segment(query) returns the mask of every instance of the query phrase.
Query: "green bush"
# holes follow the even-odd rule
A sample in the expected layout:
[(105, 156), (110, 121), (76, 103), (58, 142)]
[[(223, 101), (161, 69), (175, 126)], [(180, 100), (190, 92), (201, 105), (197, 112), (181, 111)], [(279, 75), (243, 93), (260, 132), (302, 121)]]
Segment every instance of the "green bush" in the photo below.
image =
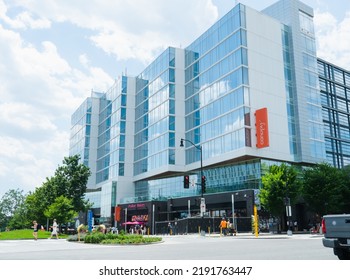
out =
[(102, 242), (105, 238), (105, 234), (98, 232), (92, 232), (94, 233), (90, 233), (85, 236), (84, 241), (86, 243), (98, 244)]
[(147, 243), (158, 242), (162, 240), (160, 237), (145, 237), (141, 235), (135, 235), (113, 234), (111, 233), (105, 234), (98, 232), (92, 232), (94, 233), (89, 233), (85, 236), (84, 241), (85, 243), (102, 244), (145, 244)]
[(112, 233), (108, 233), (105, 235), (105, 239), (114, 240), (112, 239), (117, 239), (118, 237), (118, 235)]

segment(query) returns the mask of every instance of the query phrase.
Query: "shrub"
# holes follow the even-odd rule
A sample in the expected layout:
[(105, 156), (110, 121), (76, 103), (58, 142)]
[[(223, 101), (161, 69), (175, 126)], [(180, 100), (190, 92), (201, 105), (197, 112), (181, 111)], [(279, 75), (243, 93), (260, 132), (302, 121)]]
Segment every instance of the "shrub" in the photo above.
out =
[(90, 233), (85, 236), (84, 241), (86, 243), (98, 244), (102, 242), (105, 238), (105, 234), (98, 232), (92, 232), (94, 233)]
[(105, 239), (113, 240), (118, 238), (118, 235), (114, 234), (110, 232), (111, 233), (107, 233), (105, 236)]
[(130, 235), (118, 234), (118, 235), (110, 233), (106, 234), (103, 234), (99, 232), (93, 232), (87, 234), (84, 239), (85, 244), (86, 243), (103, 244), (146, 244), (154, 242), (158, 242), (162, 240), (162, 238), (158, 237), (145, 237), (141, 235)]

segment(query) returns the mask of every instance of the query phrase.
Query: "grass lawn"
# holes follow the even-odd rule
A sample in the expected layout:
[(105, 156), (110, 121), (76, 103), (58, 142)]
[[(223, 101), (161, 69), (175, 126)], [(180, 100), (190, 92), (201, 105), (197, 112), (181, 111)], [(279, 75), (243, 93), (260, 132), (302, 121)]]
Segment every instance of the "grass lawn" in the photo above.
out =
[[(28, 239), (34, 239), (33, 234), (33, 230), (31, 229), (25, 229), (23, 230), (15, 230), (4, 232), (0, 232), (0, 240), (9, 240)], [(50, 237), (51, 236), (51, 232), (47, 231), (40, 231), (42, 230), (38, 231), (38, 239), (46, 239)], [(62, 234), (62, 236), (60, 233), (59, 238), (67, 238), (67, 235)]]

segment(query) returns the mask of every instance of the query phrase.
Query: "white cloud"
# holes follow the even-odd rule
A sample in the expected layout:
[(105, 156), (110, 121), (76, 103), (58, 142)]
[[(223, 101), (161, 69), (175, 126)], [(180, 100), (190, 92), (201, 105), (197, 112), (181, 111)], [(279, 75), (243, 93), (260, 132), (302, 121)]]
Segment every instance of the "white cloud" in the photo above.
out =
[(88, 63), (82, 71), (75, 68), (60, 55), (55, 45), (49, 41), (43, 41), (38, 48), (24, 40), (19, 33), (0, 25), (0, 87), (0, 196), (9, 188), (20, 188), (26, 191), (33, 190), (35, 186), (39, 186), (48, 177), (52, 176), (58, 165), (62, 163), (63, 157), (68, 155), (69, 143), (70, 115), (85, 98), (89, 96), (92, 88), (96, 87), (102, 91), (106, 90), (113, 84), (113, 79), (105, 71)]
[(89, 61), (87, 54), (83, 54), (79, 56), (79, 60), (82, 66), (85, 66), (83, 67), (88, 68), (90, 63), (90, 59)]
[(314, 19), (316, 33), (317, 43), (317, 53), (319, 57), (324, 59), (327, 61), (340, 66), (350, 71), (350, 12), (347, 12), (345, 16), (342, 20), (338, 20), (331, 14), (327, 12), (323, 12), (316, 11)]
[(60, 57), (54, 44), (48, 41), (44, 41), (42, 44), (42, 50), (41, 52), (32, 46), (27, 46), (23, 47), (23, 43), (21, 44), (17, 44), (18, 49), (13, 50), (19, 54), (14, 59), (14, 63), (17, 65), (18, 69), (23, 76), (37, 76), (37, 74), (43, 74), (47, 76), (51, 76), (62, 75), (69, 73), (71, 69), (67, 61)]
[(115, 56), (119, 60), (135, 59), (141, 61), (146, 65), (152, 61), (159, 53), (169, 46), (177, 47), (181, 45), (183, 47), (187, 45), (206, 28), (208, 28), (218, 18), (218, 13), (216, 8), (211, 1), (198, 0), (186, 1), (167, 1), (153, 0), (151, 1), (127, 1), (128, 5), (124, 7), (126, 12), (114, 18), (110, 18), (101, 26), (96, 35), (89, 37), (93, 42), (107, 53)]
[(95, 44), (98, 47), (102, 49), (107, 53), (116, 56), (117, 60), (122, 60), (135, 59), (140, 61), (144, 63), (145, 65), (149, 63), (154, 59), (155, 55), (160, 53), (164, 48), (169, 40), (167, 40), (159, 33), (153, 32), (155, 33), (149, 32), (142, 37), (138, 37), (138, 35), (124, 33), (119, 30), (114, 30), (116, 31), (104, 32), (90, 38)]
[(1, 188), (5, 189), (14, 189), (18, 188), (22, 189), (26, 192), (34, 190), (34, 187), (40, 186), (42, 182), (44, 182), (46, 177), (51, 177), (57, 167), (56, 163), (60, 165), (66, 152), (68, 143), (66, 134), (56, 132), (52, 135), (55, 140), (51, 139), (35, 142), (24, 139), (18, 139), (10, 137), (0, 137), (0, 146), (7, 148), (0, 150), (1, 161), (0, 164), (0, 180), (2, 180)]
[(13, 18), (12, 18), (8, 16), (7, 17), (8, 9), (6, 5), (3, 1), (0, 1), (0, 19), (1, 19), (10, 27), (16, 29), (43, 29), (50, 28), (51, 26), (51, 22), (47, 19), (45, 17), (41, 18), (35, 18), (31, 12), (25, 11), (19, 13)]
[(5, 103), (0, 104), (0, 124), (3, 123), (5, 128), (7, 124), (12, 130), (17, 127), (24, 130), (30, 131), (38, 129), (41, 130), (54, 130), (57, 128), (49, 119), (44, 116), (46, 115), (41, 115), (37, 108), (35, 108), (29, 104), (21, 103), (20, 102), (16, 103)]
[[(42, 42), (41, 50), (36, 49), (34, 46), (22, 40), (19, 34), (9, 30), (3, 29), (0, 24), (0, 40), (8, 43), (0, 45), (0, 74), (5, 84), (2, 84), (3, 90), (1, 93), (2, 101), (7, 100), (7, 101), (29, 103), (44, 109), (48, 107), (59, 111), (67, 112), (75, 109), (77, 105), (75, 98), (81, 99), (86, 97), (93, 86), (105, 90), (113, 83), (113, 79), (101, 69), (91, 66), (87, 67), (84, 72), (70, 66), (68, 62), (60, 56), (55, 46), (52, 42), (46, 41)], [(67, 100), (73, 100), (73, 102), (67, 102)]]
[(54, 0), (21, 1), (17, 0), (15, 4), (27, 10), (39, 18), (46, 18), (53, 22), (69, 22), (79, 27), (93, 31), (95, 34), (90, 37), (91, 41), (105, 52), (112, 55), (120, 60), (135, 59), (147, 64), (162, 50), (169, 46), (187, 45), (206, 28), (210, 26), (218, 17), (218, 10), (211, 0), (179, 0), (175, 1), (153, 0), (141, 0), (133, 1), (117, 0), (113, 1), (101, 0), (83, 1), (62, 0), (58, 2)]

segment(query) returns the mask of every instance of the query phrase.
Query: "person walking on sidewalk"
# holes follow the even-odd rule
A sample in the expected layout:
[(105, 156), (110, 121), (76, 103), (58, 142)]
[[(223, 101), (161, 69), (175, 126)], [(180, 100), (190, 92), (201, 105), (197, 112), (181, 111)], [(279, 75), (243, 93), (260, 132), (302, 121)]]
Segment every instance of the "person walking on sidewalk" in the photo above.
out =
[(221, 230), (222, 234), (223, 232), (225, 237), (227, 233), (227, 231), (226, 233), (227, 229), (227, 222), (225, 218), (222, 218), (222, 221), (220, 222), (220, 226), (219, 226)]
[(34, 220), (33, 223), (33, 236), (35, 241), (37, 241), (38, 237), (38, 231), (39, 227), (38, 229), (39, 226), (37, 222), (37, 221)]
[(51, 234), (50, 239), (54, 236), (56, 236), (56, 239), (59, 239), (58, 234), (58, 225), (56, 219), (53, 220), (52, 230)]

